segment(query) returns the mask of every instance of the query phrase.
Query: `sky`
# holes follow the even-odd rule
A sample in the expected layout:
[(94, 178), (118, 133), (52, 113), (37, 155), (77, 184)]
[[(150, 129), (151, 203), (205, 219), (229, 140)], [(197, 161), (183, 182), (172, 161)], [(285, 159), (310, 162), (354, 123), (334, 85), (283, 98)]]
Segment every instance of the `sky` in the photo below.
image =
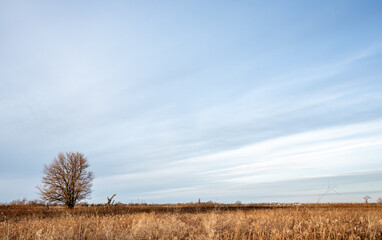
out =
[(34, 1), (0, 0), (0, 204), (23, 198), (31, 200), (39, 197), (36, 187), (41, 185), (42, 168), (61, 152), (80, 152), (85, 154), (95, 175), (90, 202), (103, 203), (115, 192), (117, 202), (169, 203), (205, 201), (228, 202), (362, 202), (364, 196), (369, 195), (372, 203), (382, 196), (382, 5), (379, 1), (171, 1)]

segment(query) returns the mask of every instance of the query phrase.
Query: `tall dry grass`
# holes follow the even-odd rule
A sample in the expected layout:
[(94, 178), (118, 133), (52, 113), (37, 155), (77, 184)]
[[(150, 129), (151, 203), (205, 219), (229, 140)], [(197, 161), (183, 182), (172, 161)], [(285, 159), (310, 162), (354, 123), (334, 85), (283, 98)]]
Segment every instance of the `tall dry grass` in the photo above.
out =
[[(114, 209), (99, 206), (92, 209), (88, 207), (79, 207), (73, 211), (58, 207), (44, 210), (51, 214), (40, 215), (36, 213), (43, 211), (42, 207), (26, 207), (22, 209), (15, 207), (0, 207), (0, 239), (152, 239), (382, 239), (382, 204), (343, 204), (339, 205), (321, 204), (317, 205), (288, 206), (284, 205), (273, 208), (239, 208), (235, 210), (228, 208), (216, 208), (209, 211), (188, 213), (175, 205), (164, 205), (169, 211), (149, 212), (141, 212), (137, 211), (130, 213), (125, 212), (119, 213)], [(118, 209), (128, 209), (129, 206), (122, 206)], [(160, 209), (157, 204), (151, 208)], [(12, 214), (16, 212), (22, 215)], [(199, 207), (195, 204), (190, 206)], [(98, 208), (99, 212), (94, 212)]]

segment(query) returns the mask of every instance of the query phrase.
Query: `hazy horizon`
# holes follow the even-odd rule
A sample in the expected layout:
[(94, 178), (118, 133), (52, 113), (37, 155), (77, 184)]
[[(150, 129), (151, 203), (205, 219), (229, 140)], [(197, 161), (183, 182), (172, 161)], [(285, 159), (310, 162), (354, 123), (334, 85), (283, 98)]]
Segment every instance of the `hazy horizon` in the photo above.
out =
[(38, 199), (36, 186), (41, 182), (43, 165), (50, 163), (59, 152), (77, 151), (85, 154), (95, 175), (91, 202), (106, 202), (106, 197), (116, 193), (116, 201), (158, 203), (209, 201), (226, 202), (316, 202), (329, 186), (335, 189), (323, 198), (322, 202), (362, 202), (365, 195), (371, 196), (374, 203), (382, 194), (382, 3), (378, 1), (295, 1), (291, 2), (245, 1), (97, 1), (88, 2), (11, 1), (0, 1), (0, 203), (25, 198)]

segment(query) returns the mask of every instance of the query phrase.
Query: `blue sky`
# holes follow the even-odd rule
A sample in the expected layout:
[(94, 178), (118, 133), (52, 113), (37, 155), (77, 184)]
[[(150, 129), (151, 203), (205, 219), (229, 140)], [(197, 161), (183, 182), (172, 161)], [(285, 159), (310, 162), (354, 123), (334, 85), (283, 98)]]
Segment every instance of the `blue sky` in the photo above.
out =
[(105, 202), (107, 196), (117, 193), (116, 201), (129, 202), (141, 201), (151, 203), (203, 201), (236, 202), (316, 202), (329, 186), (336, 189), (324, 197), (322, 201), (345, 202), (360, 202), (365, 195), (373, 196), (372, 202), (382, 195), (382, 64), (382, 5), (380, 1), (111, 1), (67, 1), (63, 2), (41, 1), (0, 1), (0, 203), (23, 198), (34, 199), (38, 197), (36, 187), (40, 183), (43, 165), (49, 163), (59, 152), (76, 151), (85, 153), (96, 176), (91, 202)]

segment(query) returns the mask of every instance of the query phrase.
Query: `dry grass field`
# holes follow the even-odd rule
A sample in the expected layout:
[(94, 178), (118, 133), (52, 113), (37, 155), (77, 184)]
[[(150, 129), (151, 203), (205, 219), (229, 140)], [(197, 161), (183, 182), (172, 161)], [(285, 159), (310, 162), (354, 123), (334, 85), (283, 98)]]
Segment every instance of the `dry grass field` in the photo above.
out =
[(382, 204), (304, 204), (300, 205), (260, 204), (230, 204), (197, 203), (193, 204), (182, 204), (160, 205), (134, 204), (110, 206), (77, 206), (71, 210), (58, 206), (50, 207), (31, 205), (0, 205), (0, 239), (382, 239)]

